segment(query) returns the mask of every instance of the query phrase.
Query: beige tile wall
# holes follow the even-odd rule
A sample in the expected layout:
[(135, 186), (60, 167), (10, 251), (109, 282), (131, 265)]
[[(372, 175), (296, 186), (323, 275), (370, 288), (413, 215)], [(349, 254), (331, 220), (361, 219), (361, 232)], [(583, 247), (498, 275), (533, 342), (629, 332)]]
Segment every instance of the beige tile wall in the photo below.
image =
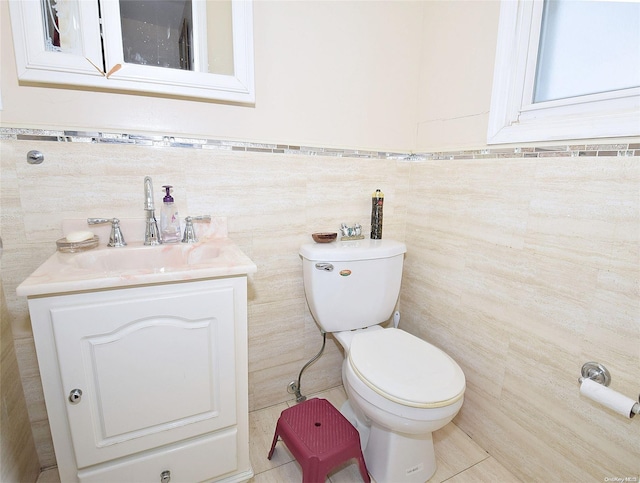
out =
[(2, 430), (2, 436), (0, 440), (0, 482), (35, 482), (40, 470), (40, 466), (32, 434), (30, 430), (28, 413), (20, 377), (10, 324), (10, 317), (6, 307), (2, 286), (0, 286), (0, 321), (1, 325), (0, 338), (0, 385), (1, 391), (0, 404), (0, 426)]
[[(62, 219), (89, 215), (134, 217), (142, 214), (142, 178), (152, 174), (156, 188), (170, 181), (175, 187), (175, 197), (183, 215), (207, 213), (228, 217), (230, 235), (259, 266), (249, 283), (249, 357), (251, 409), (262, 408), (291, 398), (285, 389), (322, 342), (305, 304), (298, 250), (313, 231), (335, 230), (340, 222), (361, 222), (368, 229), (371, 191), (379, 186), (386, 194), (384, 236), (407, 240), (408, 250), (401, 300), (402, 326), (444, 348), (461, 364), (468, 378), (467, 399), (456, 423), (516, 475), (527, 481), (569, 480), (602, 481), (606, 477), (638, 475), (639, 422), (623, 420), (579, 396), (577, 381), (581, 365), (589, 359), (605, 363), (613, 375), (613, 387), (632, 397), (640, 388), (640, 335), (638, 273), (640, 168), (638, 157), (555, 157), (530, 159), (432, 160), (413, 162), (96, 144), (19, 141), (0, 142), (2, 189), (3, 278), (33, 430), (42, 466), (54, 463), (25, 300), (15, 297), (15, 286), (52, 253)], [(304, 374), (303, 394), (339, 385), (341, 354), (333, 340), (328, 341), (326, 354)], [(29, 149), (41, 149), (47, 158), (41, 166), (27, 165), (25, 155)]]
[(640, 157), (559, 157), (553, 158), (426, 161), (411, 165), (406, 233), (408, 249), (401, 298), (402, 326), (441, 347), (459, 362), (467, 377), (466, 401), (455, 423), (523, 481), (603, 481), (616, 477), (638, 477), (640, 470), (640, 433), (637, 420), (626, 420), (580, 396), (577, 381), (582, 363), (593, 360), (603, 363), (613, 375), (611, 387), (635, 399), (640, 391), (640, 296), (639, 292), (640, 248)]
[[(405, 206), (397, 192), (407, 181), (409, 164), (392, 161), (306, 156), (80, 143), (17, 141), (0, 142), (2, 184), (1, 199), (1, 231), (4, 243), (3, 278), (33, 430), (42, 466), (55, 464), (30, 326), (26, 299), (16, 297), (15, 287), (55, 251), (55, 240), (61, 236), (61, 219), (91, 216), (143, 217), (143, 177), (152, 175), (158, 204), (163, 183), (175, 185), (174, 197), (183, 216), (207, 213), (228, 218), (230, 235), (257, 264), (259, 270), (249, 281), (249, 343), (250, 409), (261, 408), (293, 398), (287, 392), (288, 383), (296, 379), (301, 368), (321, 347), (322, 338), (306, 307), (298, 248), (302, 243), (311, 242), (310, 233), (317, 231), (337, 230), (341, 222), (359, 222), (368, 229), (371, 193), (379, 186), (386, 194), (385, 233), (403, 238)], [(335, 341), (329, 340), (324, 356), (306, 371), (302, 381), (303, 394), (341, 384), (340, 366), (342, 358)], [(26, 164), (26, 152), (39, 148), (45, 155), (44, 163), (37, 166)]]

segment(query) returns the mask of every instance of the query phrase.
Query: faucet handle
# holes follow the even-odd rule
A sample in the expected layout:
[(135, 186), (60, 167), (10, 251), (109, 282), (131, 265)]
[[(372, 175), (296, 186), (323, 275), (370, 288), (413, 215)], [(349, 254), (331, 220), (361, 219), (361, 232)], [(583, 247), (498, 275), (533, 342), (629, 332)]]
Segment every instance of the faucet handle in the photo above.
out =
[(211, 222), (211, 215), (201, 215), (199, 216), (187, 216), (185, 219), (185, 227), (184, 234), (182, 239), (182, 243), (194, 243), (198, 241), (196, 235), (195, 230), (193, 225), (193, 221)]
[(86, 222), (90, 225), (101, 224), (112, 223), (114, 219), (108, 218), (88, 218)]
[(119, 219), (117, 218), (107, 219), (109, 218), (88, 218), (86, 222), (90, 225), (102, 224), (111, 223), (111, 232), (109, 240), (107, 246), (112, 247), (122, 247), (127, 245), (121, 230), (119, 223)]

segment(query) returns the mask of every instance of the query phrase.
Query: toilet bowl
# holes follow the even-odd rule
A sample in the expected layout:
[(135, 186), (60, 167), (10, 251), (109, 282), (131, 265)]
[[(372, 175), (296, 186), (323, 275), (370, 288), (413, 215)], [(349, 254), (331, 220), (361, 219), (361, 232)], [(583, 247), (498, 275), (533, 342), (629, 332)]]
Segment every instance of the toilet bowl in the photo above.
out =
[(432, 439), (432, 432), (441, 428), (451, 421), (462, 406), (465, 386), (464, 374), (457, 364), (444, 352), (432, 345), (399, 329), (374, 326), (366, 329), (333, 334), (345, 349), (345, 358), (343, 362), (343, 383), (349, 399), (341, 410), (360, 432), (363, 451), (369, 470), (377, 482), (424, 482), (432, 476), (436, 469), (435, 456)]
[(437, 469), (431, 432), (441, 428), (452, 420), (462, 406), (465, 387), (465, 376), (454, 360), (441, 350), (423, 340), (397, 328), (383, 328), (379, 325), (388, 321), (395, 308), (400, 290), (405, 244), (392, 240), (364, 240), (302, 245), (300, 252), (302, 258), (305, 295), (311, 312), (318, 325), (326, 332), (332, 333), (344, 349), (345, 355), (342, 368), (343, 383), (349, 399), (340, 410), (358, 430), (368, 470), (377, 483), (421, 483), (429, 479)]

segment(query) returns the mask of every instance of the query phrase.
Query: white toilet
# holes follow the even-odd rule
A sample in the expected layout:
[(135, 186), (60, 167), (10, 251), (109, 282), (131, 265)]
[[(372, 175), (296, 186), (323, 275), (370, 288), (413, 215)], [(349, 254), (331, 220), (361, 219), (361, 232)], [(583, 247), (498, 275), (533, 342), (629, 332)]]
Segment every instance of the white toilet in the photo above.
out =
[(399, 329), (378, 326), (390, 319), (399, 296), (405, 247), (404, 243), (385, 239), (311, 244), (305, 244), (300, 249), (303, 265), (305, 293), (312, 314), (319, 326), (326, 332), (332, 333), (344, 348), (343, 383), (349, 399), (341, 410), (359, 431), (365, 459), (369, 471), (377, 483), (425, 482), (437, 469), (431, 433), (449, 423), (462, 406), (466, 378), (457, 363), (444, 352), (423, 340)]

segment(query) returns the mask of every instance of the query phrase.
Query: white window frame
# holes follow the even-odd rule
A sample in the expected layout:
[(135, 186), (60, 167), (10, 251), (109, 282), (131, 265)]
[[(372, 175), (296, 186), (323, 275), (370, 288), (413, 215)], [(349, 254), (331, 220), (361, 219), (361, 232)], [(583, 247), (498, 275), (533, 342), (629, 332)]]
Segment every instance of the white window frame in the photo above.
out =
[[(22, 84), (53, 84), (86, 87), (96, 90), (140, 92), (251, 104), (255, 103), (253, 41), (253, 0), (232, 0), (232, 26), (234, 61), (234, 75), (226, 75), (140, 65), (124, 62), (120, 25), (119, 4), (116, 0), (100, 0), (104, 48), (104, 64), (107, 68), (103, 71), (103, 51), (100, 36), (100, 18), (98, 14), (98, 1), (77, 0), (81, 26), (82, 55), (60, 52), (49, 52), (44, 49), (44, 34), (39, 0), (9, 0), (18, 77)], [(206, 35), (206, 23), (203, 12), (204, 0), (194, 0), (196, 17), (195, 34)], [(203, 63), (207, 52), (196, 52), (196, 62)]]
[(542, 22), (543, 0), (502, 0), (501, 6), (487, 143), (494, 144), (630, 136), (640, 135), (640, 87), (606, 92), (537, 103), (532, 103), (539, 40)]

